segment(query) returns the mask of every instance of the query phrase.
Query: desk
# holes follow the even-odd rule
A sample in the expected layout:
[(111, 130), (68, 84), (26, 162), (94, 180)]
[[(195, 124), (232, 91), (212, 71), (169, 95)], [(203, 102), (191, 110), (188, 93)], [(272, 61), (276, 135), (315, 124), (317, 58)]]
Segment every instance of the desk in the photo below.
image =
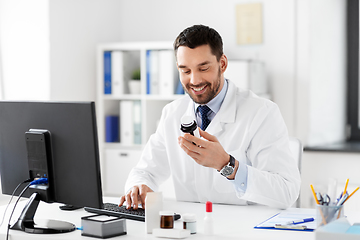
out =
[[(216, 233), (211, 237), (203, 235), (203, 219), (205, 211), (205, 204), (184, 202), (177, 202), (173, 200), (164, 200), (164, 210), (171, 210), (181, 214), (188, 213), (194, 213), (197, 217), (197, 234), (191, 235), (188, 239), (226, 239), (255, 239), (273, 239), (310, 240), (315, 239), (314, 232), (309, 232), (276, 230), (254, 229), (254, 226), (274, 215), (280, 210), (259, 205), (241, 206), (223, 205), (213, 204), (214, 232)], [(81, 209), (69, 212), (61, 210), (57, 207), (61, 204), (49, 204), (40, 202), (35, 218), (51, 219), (55, 219), (72, 222), (78, 227), (80, 227), (81, 221), (81, 217), (91, 215), (93, 215)], [(166, 238), (157, 238), (151, 235), (145, 233), (145, 224), (142, 222), (127, 220), (127, 235), (115, 237), (110, 239), (156, 239), (160, 240)], [(10, 235), (9, 239), (13, 240), (28, 239), (26, 240), (39, 239), (50, 239), (50, 235), (29, 234), (20, 231), (10, 230)], [(95, 238), (83, 237), (80, 230), (68, 233), (51, 235), (51, 240), (97, 239)], [(9, 207), (6, 215), (4, 224), (0, 227), (0, 238), (5, 240), (7, 222), (12, 208)], [(20, 201), (16, 210), (13, 216), (18, 216), (27, 201)], [(292, 209), (297, 211), (301, 211), (309, 213), (315, 212), (315, 209)], [(182, 220), (175, 221), (175, 228), (182, 228)], [(351, 216), (354, 216), (353, 220), (360, 221), (360, 214), (352, 213)], [(104, 201), (109, 202), (117, 202), (118, 198), (105, 198)], [(0, 213), (2, 218), (6, 206), (0, 206)], [(350, 217), (347, 212), (346, 215)]]

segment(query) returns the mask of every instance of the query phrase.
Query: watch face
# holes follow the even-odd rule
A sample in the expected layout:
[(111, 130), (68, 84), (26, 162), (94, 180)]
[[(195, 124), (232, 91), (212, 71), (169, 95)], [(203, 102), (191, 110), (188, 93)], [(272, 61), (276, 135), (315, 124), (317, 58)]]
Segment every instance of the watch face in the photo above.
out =
[(230, 176), (233, 172), (234, 169), (230, 166), (226, 165), (221, 171), (221, 174), (225, 176), (225, 177)]

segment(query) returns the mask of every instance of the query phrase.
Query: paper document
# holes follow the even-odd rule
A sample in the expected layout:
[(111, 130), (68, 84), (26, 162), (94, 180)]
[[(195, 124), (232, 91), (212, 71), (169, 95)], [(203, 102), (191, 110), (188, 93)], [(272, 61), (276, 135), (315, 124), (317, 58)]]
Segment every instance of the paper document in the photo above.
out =
[[(312, 231), (316, 229), (316, 225), (315, 212), (313, 213), (307, 213), (288, 211), (284, 211), (275, 215), (261, 223), (256, 226), (255, 227), (255, 228), (264, 229), (272, 229), (293, 230), (299, 230)], [(289, 222), (300, 219), (309, 219), (307, 218), (312, 218), (315, 220), (313, 221), (296, 224), (289, 224)]]

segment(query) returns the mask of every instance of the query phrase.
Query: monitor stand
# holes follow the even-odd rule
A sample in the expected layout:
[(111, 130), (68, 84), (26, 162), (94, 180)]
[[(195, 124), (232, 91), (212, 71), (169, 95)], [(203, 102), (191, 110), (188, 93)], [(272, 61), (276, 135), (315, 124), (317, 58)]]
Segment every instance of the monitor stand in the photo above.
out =
[(83, 207), (77, 206), (66, 204), (58, 207), (61, 208), (59, 209), (66, 211), (71, 211), (76, 210), (81, 208)]
[(37, 223), (34, 222), (34, 216), (36, 212), (38, 205), (40, 201), (40, 195), (37, 193), (33, 193), (30, 197), (19, 218), (16, 223), (15, 223), (10, 227), (11, 229), (24, 231), (30, 233), (43, 234), (62, 233), (74, 231), (76, 228), (74, 224), (67, 222), (55, 220), (36, 220)]

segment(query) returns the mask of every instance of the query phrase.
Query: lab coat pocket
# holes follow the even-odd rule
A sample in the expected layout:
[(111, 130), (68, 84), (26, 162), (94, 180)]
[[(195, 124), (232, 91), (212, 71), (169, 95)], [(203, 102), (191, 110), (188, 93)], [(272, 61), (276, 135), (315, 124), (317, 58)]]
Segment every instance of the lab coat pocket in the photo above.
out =
[[(218, 172), (215, 169), (216, 173), (215, 175), (214, 173), (214, 182), (213, 182), (215, 190), (220, 193), (229, 193), (234, 192), (234, 187), (232, 181), (223, 176)], [(241, 149), (229, 152), (229, 154), (233, 156), (236, 160), (240, 161), (244, 161), (246, 164), (246, 158), (244, 153), (241, 154)]]

